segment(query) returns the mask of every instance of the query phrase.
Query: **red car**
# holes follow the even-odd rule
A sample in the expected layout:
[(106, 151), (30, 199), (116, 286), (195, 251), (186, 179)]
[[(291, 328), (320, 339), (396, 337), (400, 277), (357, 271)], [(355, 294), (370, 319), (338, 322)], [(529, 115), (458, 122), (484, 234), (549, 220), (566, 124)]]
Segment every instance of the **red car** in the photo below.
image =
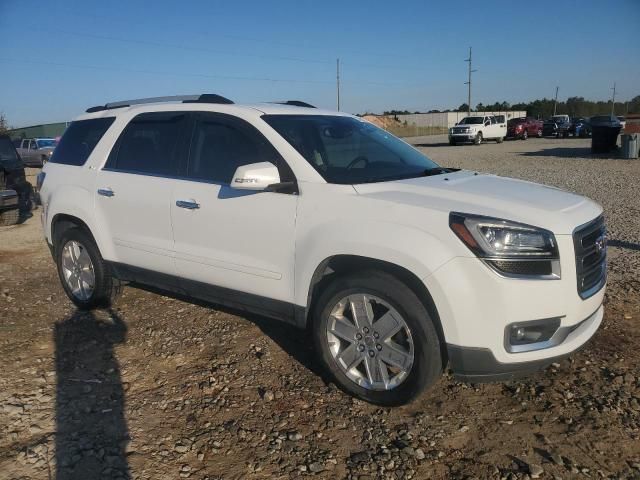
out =
[(543, 122), (529, 117), (520, 117), (509, 120), (507, 124), (507, 138), (518, 138), (525, 140), (530, 136), (534, 136), (541, 137), (542, 135)]

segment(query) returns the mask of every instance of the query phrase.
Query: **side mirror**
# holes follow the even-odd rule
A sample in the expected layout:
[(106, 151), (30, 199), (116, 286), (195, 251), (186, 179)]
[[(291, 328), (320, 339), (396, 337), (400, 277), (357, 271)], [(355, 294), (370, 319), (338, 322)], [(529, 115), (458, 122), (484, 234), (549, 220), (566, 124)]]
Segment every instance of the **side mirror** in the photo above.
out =
[(246, 190), (262, 191), (275, 184), (280, 184), (280, 178), (278, 170), (276, 166), (269, 162), (259, 162), (238, 167), (233, 175), (230, 187), (235, 189)]

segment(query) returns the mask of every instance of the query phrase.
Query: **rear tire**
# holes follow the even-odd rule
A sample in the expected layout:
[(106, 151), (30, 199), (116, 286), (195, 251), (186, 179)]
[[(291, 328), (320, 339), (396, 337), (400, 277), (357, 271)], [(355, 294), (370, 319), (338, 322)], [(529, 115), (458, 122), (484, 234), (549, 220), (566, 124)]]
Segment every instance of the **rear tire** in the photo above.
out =
[[(19, 220), (19, 208), (14, 208), (16, 209), (7, 210), (0, 212), (0, 226), (9, 226), (17, 224)], [(8, 189), (6, 176), (4, 172), (0, 170), (0, 190), (4, 190)]]
[(15, 209), (0, 212), (0, 226), (11, 226), (17, 224), (19, 220), (19, 211), (16, 207)]
[[(315, 347), (322, 362), (338, 386), (347, 393), (370, 403), (388, 406), (402, 405), (411, 401), (438, 379), (443, 369), (439, 338), (428, 310), (412, 290), (394, 276), (378, 271), (368, 271), (337, 278), (330, 282), (320, 296), (315, 305), (312, 324)], [(371, 322), (355, 321), (350, 301), (356, 302), (355, 310), (362, 320), (365, 310), (370, 313)], [(403, 364), (408, 366), (406, 370), (384, 362), (387, 358), (404, 360)], [(371, 364), (378, 367), (378, 376), (369, 373)], [(396, 334), (389, 336), (384, 332), (395, 331), (401, 325)], [(349, 356), (351, 368), (343, 366)], [(383, 318), (387, 319), (386, 326), (379, 322)], [(407, 349), (404, 340), (410, 342), (411, 347)], [(342, 332), (337, 337), (332, 334), (338, 331)], [(393, 328), (387, 326), (391, 318)], [(409, 350), (412, 356), (411, 364), (409, 360)], [(404, 352), (398, 357), (395, 352)], [(372, 381), (377, 378), (377, 385)]]
[(99, 307), (106, 307), (111, 304), (119, 291), (119, 282), (113, 278), (109, 265), (105, 263), (92, 237), (83, 229), (74, 227), (64, 231), (55, 244), (55, 259), (60, 280), (67, 296), (79, 309), (87, 310)]

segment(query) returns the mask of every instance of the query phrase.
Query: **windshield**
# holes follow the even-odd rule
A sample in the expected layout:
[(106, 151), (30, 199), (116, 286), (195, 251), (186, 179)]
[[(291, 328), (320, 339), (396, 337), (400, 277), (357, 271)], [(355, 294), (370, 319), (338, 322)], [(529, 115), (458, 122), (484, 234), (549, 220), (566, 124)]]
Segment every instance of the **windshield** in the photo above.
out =
[(55, 147), (56, 144), (55, 139), (38, 139), (37, 141), (36, 139), (37, 146), (38, 148), (51, 147)]
[(524, 123), (526, 123), (526, 119), (524, 118), (517, 118), (509, 120), (508, 124), (510, 125), (514, 125)]
[(367, 122), (350, 117), (319, 115), (266, 115), (261, 117), (293, 146), (322, 176), (328, 183), (345, 184), (370, 183), (423, 176), (431, 169), (438, 168), (437, 164), (403, 141), (383, 130)]
[(552, 119), (552, 121), (557, 122), (564, 122), (566, 121), (566, 117), (564, 116), (553, 116)]
[(483, 117), (465, 117), (459, 124), (463, 125), (466, 124), (483, 124)]

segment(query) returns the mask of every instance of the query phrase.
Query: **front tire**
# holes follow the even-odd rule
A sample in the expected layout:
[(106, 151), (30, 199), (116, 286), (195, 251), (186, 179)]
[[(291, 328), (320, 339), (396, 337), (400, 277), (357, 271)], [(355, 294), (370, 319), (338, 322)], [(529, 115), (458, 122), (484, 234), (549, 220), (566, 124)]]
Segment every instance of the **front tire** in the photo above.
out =
[(482, 143), (483, 137), (482, 132), (478, 132), (474, 140), (474, 144), (476, 145), (480, 145)]
[(348, 393), (370, 403), (388, 406), (402, 405), (411, 401), (438, 379), (443, 369), (439, 338), (428, 310), (412, 290), (394, 276), (381, 272), (369, 271), (338, 278), (332, 281), (322, 293), (314, 309), (313, 320), (313, 330), (315, 346), (322, 362), (337, 384)]
[(117, 293), (119, 284), (112, 276), (110, 268), (104, 261), (93, 238), (85, 230), (78, 228), (71, 228), (62, 233), (55, 247), (55, 258), (60, 280), (67, 296), (79, 309), (86, 310), (110, 305)]
[(524, 130), (524, 131), (521, 137), (522, 140), (527, 140), (528, 138), (528, 134), (527, 130)]

